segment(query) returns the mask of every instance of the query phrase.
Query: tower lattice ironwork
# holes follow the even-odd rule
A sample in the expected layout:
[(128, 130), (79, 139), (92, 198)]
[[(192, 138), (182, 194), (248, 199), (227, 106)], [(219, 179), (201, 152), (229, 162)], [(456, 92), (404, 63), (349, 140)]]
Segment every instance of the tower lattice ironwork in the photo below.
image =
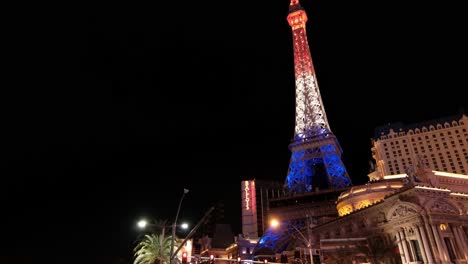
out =
[(320, 189), (331, 189), (351, 186), (351, 180), (341, 159), (342, 150), (336, 138), (330, 129), (320, 93), (309, 47), (306, 32), (307, 15), (298, 0), (291, 0), (287, 20), (292, 29), (293, 37), (296, 95), (295, 131), (293, 140), (289, 147), (292, 153), (286, 183), (286, 187), (290, 192), (299, 193), (311, 192)]
[[(320, 195), (320, 192), (312, 193), (318, 190), (340, 190), (352, 185), (350, 178), (341, 159), (342, 150), (336, 138), (330, 129), (321, 97), (309, 47), (306, 32), (307, 15), (298, 0), (291, 0), (287, 20), (292, 29), (293, 37), (295, 75), (296, 99), (295, 133), (292, 142), (288, 145), (292, 153), (285, 185), (288, 191), (299, 194), (307, 193)], [(306, 222), (306, 214), (303, 220), (300, 216), (301, 212), (293, 213), (293, 217), (287, 217), (281, 220), (281, 228), (268, 227), (254, 249), (253, 255), (261, 255), (261, 252), (280, 253), (291, 245), (292, 238), (299, 230), (309, 226)], [(326, 206), (323, 211), (313, 212), (313, 220), (317, 221), (323, 212), (328, 218)], [(313, 200), (318, 204), (321, 200)], [(296, 210), (304, 210), (303, 206)], [(327, 202), (322, 205), (328, 206)], [(329, 199), (325, 196), (325, 200)]]

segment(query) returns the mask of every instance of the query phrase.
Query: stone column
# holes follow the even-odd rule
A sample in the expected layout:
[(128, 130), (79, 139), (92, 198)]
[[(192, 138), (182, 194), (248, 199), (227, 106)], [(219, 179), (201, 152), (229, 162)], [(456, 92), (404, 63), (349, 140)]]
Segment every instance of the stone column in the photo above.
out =
[(464, 229), (462, 225), (461, 225), (457, 227), (458, 233), (459, 231), (460, 236), (463, 240), (466, 247), (468, 248), (468, 239), (465, 233)]
[(437, 263), (442, 261), (442, 259), (440, 251), (438, 250), (438, 246), (436, 245), (435, 238), (434, 238), (432, 230), (429, 225), (427, 221), (425, 219), (425, 223), (424, 228), (425, 232), (423, 233), (427, 234), (428, 239), (429, 237), (430, 246), (432, 250), (434, 258), (434, 261)]
[(464, 258), (464, 250), (465, 252), (464, 246), (458, 233), (455, 226), (450, 225), (452, 233), (454, 237), (454, 245), (455, 255), (457, 256), (457, 260), (458, 259)]
[(434, 263), (434, 260), (432, 256), (432, 250), (430, 247), (429, 242), (427, 238), (425, 230), (423, 227), (424, 226), (418, 226), (418, 230), (421, 235), (425, 250), (427, 258), (428, 263), (430, 264)]
[(437, 225), (432, 224), (431, 226), (437, 246), (439, 253), (440, 258), (442, 263), (446, 263), (449, 262), (448, 259), (448, 255), (445, 250), (444, 245), (440, 242), (442, 242), (439, 234)]
[(460, 231), (460, 226), (454, 226), (452, 229), (454, 233), (456, 238), (456, 242), (459, 246), (459, 249), (462, 251), (460, 255), (468, 261), (468, 246), (461, 230)]
[(398, 231), (396, 232), (397, 242), (398, 246), (400, 255), (402, 262), (402, 264), (406, 264), (407, 263), (406, 260), (404, 253), (403, 247), (402, 245), (402, 241), (399, 235)]
[(404, 232), (404, 230), (400, 230), (399, 232), (401, 241), (402, 243), (403, 248), (406, 260), (408, 261), (406, 262), (411, 262), (411, 257), (409, 253), (408, 247), (406, 239)]
[(420, 245), (420, 251), (421, 249), (422, 256), (424, 263), (429, 263), (427, 256), (426, 248), (426, 244), (423, 242), (419, 229), (419, 225), (414, 226), (414, 227), (416, 234), (418, 242), (419, 247)]
[(468, 239), (466, 232), (465, 233), (464, 228), (462, 224), (459, 228), (459, 230), (462, 235), (462, 237), (466, 240), (464, 241), (468, 241), (467, 239)]

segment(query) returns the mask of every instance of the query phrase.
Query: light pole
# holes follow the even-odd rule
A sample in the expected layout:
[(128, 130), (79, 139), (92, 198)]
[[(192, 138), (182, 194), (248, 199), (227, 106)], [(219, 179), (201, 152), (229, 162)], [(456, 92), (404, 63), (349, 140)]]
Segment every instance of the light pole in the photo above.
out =
[(172, 235), (171, 239), (170, 256), (170, 264), (173, 264), (174, 254), (174, 248), (175, 236), (176, 230), (177, 220), (181, 206), (182, 202), (184, 198), (185, 194), (186, 194), (190, 191), (188, 189), (184, 189), (182, 196), (179, 203), (177, 211), (176, 216), (172, 225)]
[[(145, 219), (142, 219), (137, 222), (137, 227), (141, 230), (143, 230), (150, 227), (150, 231), (154, 233), (158, 233), (159, 230), (164, 238), (164, 236), (166, 228), (172, 227), (171, 226), (166, 224), (166, 220), (159, 221), (155, 221), (151, 222)], [(184, 222), (180, 226), (181, 228), (185, 230), (189, 228), (189, 224)]]
[[(310, 237), (309, 221), (308, 220), (306, 224), (307, 226), (307, 231), (309, 239), (307, 239), (304, 235), (295, 225), (291, 224), (291, 225), (301, 237), (303, 240), (309, 251), (310, 259), (310, 264), (313, 264), (312, 245)], [(274, 228), (277, 228), (279, 225), (280, 224), (278, 220), (274, 219), (272, 219), (270, 223), (270, 226)]]

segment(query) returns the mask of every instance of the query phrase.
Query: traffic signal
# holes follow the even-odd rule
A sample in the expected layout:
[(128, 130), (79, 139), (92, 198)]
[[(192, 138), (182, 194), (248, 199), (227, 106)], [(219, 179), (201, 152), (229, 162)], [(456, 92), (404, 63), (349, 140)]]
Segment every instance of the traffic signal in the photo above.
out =
[(264, 263), (267, 264), (268, 263), (268, 259), (264, 259)]
[(210, 264), (214, 264), (214, 256), (212, 253), (210, 256)]
[(241, 257), (238, 257), (237, 259), (237, 263), (240, 264), (241, 262)]
[(187, 252), (183, 252), (182, 255), (182, 264), (187, 264)]

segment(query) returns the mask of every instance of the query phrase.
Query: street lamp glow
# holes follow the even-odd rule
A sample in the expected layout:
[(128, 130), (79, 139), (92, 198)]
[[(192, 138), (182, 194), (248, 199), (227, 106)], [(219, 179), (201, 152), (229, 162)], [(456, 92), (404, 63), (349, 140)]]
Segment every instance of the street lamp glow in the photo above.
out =
[(145, 220), (140, 220), (139, 222), (138, 220), (137, 226), (142, 229), (146, 227), (147, 225), (147, 221)]
[(272, 219), (270, 222), (270, 226), (273, 228), (277, 228), (279, 225), (279, 221), (276, 219)]
[(189, 225), (186, 223), (182, 223), (181, 226), (181, 228), (185, 230), (186, 229), (188, 229)]

